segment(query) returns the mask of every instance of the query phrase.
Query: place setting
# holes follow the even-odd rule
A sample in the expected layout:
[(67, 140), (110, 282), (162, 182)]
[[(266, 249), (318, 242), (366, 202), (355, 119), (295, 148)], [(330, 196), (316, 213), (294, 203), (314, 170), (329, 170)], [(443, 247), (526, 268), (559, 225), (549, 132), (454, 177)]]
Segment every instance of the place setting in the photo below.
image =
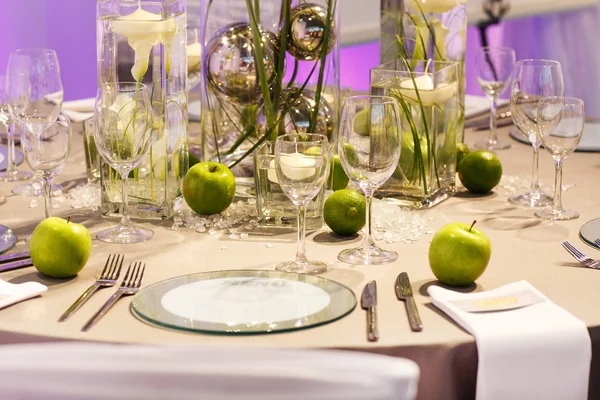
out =
[[(377, 16), (377, 55), (364, 43), (352, 43), (344, 13), (360, 5), (330, 0), (312, 2), (177, 0), (99, 0), (70, 9), (96, 27), (93, 39), (81, 38), (97, 54), (93, 65), (61, 45), (53, 49), (13, 43), (0, 72), (0, 122), (6, 129), (6, 145), (0, 146), (0, 192), (11, 193), (0, 205), (0, 304), (7, 344), (35, 337), (48, 341), (119, 342), (125, 351), (132, 345), (256, 349), (293, 347), (308, 353), (334, 348), (405, 359), (417, 368), (406, 373), (406, 397), (398, 397), (398, 388), (384, 392), (378, 380), (357, 382), (372, 387), (373, 399), (581, 399), (594, 397), (596, 363), (594, 330), (599, 322), (590, 305), (598, 299), (595, 280), (600, 264), (600, 222), (595, 205), (594, 172), (597, 166), (595, 100), (573, 83), (571, 64), (502, 40), (509, 28), (487, 41), (486, 27), (499, 23), (510, 10), (506, 3), (482, 6), (495, 21), (480, 21), (477, 35), (468, 34), (466, 3), (440, 0), (385, 2)], [(251, 372), (257, 363), (243, 359), (238, 365)], [(154, 377), (185, 372), (187, 364)], [(304, 371), (325, 381), (315, 368)]]

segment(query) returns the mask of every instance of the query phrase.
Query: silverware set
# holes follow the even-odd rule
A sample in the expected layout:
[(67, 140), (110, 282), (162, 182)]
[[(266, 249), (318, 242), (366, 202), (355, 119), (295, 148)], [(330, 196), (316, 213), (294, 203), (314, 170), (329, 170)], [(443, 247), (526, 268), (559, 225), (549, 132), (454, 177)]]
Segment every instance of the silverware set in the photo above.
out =
[(33, 265), (29, 252), (22, 252), (20, 253), (16, 253), (0, 256), (0, 272), (3, 272), (21, 268), (28, 267)]
[[(108, 258), (98, 280), (87, 289), (61, 316), (57, 321), (62, 322), (66, 320), (91, 298), (94, 293), (100, 289), (109, 287), (113, 287), (117, 285), (123, 264), (124, 260), (124, 256), (119, 254), (110, 254)], [(115, 292), (107, 301), (92, 317), (84, 326), (81, 330), (86, 331), (93, 327), (112, 307), (121, 297), (135, 294), (141, 286), (145, 269), (145, 263), (137, 261), (129, 264), (124, 277), (120, 285)]]
[[(410, 326), (412, 331), (419, 332), (424, 328), (414, 298), (410, 281), (407, 272), (402, 272), (397, 278), (395, 284), (395, 291), (399, 300), (405, 302), (406, 309)], [(361, 298), (361, 307), (367, 311), (367, 339), (370, 341), (377, 341), (379, 337), (376, 305), (377, 307), (377, 286), (375, 281), (369, 281), (364, 287)]]
[[(564, 240), (561, 244), (566, 251), (578, 261), (585, 266), (589, 268), (596, 269), (600, 269), (600, 261), (595, 260), (582, 252), (569, 242)], [(600, 239), (597, 239), (593, 242), (600, 248)]]

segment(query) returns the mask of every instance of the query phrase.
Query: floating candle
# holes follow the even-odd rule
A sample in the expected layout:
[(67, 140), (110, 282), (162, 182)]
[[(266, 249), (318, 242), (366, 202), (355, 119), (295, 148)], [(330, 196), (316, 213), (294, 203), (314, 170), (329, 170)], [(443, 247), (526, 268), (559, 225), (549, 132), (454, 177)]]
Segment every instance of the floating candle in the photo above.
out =
[[(306, 155), (301, 153), (295, 153), (291, 154), (284, 154), (280, 156), (281, 170), (288, 179), (296, 181), (309, 178), (316, 173), (316, 162), (315, 157)], [(272, 160), (269, 164), (269, 168), (267, 172), (267, 177), (269, 181), (276, 183), (280, 183), (276, 173), (275, 160)]]
[[(412, 78), (406, 79), (400, 82), (400, 86), (398, 90), (403, 98), (409, 102), (417, 104), (420, 96), (422, 106), (430, 106), (435, 104), (442, 105), (457, 93), (458, 87), (457, 82), (447, 83), (441, 83), (435, 86), (433, 80), (428, 73), (414, 78), (414, 83)], [(417, 89), (418, 90), (419, 98), (417, 95)]]
[(136, 81), (141, 81), (147, 70), (151, 50), (153, 46), (160, 43), (165, 45), (170, 46), (174, 37), (177, 32), (177, 26), (173, 17), (165, 20), (162, 19), (161, 15), (152, 13), (144, 10), (139, 7), (130, 14), (122, 16), (112, 21), (112, 31), (127, 38), (129, 46), (135, 51), (135, 59), (134, 64), (131, 70), (133, 76)]

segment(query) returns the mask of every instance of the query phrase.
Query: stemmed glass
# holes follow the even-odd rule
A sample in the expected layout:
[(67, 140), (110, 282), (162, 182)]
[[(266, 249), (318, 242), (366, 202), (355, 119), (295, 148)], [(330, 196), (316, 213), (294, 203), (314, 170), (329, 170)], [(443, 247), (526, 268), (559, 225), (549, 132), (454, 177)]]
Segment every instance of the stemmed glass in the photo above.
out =
[[(43, 183), (45, 203), (45, 218), (51, 217), (53, 212), (52, 199), (51, 195), (53, 178), (57, 176), (64, 166), (70, 153), (71, 126), (69, 119), (62, 116), (34, 114), (21, 118), (21, 142), (26, 162), (34, 173)], [(25, 241), (29, 243), (29, 235)]]
[[(350, 178), (363, 192), (367, 200), (365, 235), (362, 243), (358, 248), (344, 250), (338, 255), (338, 259), (346, 263), (364, 265), (372, 265), (389, 263), (395, 261), (399, 255), (395, 252), (381, 249), (375, 243), (372, 236), (371, 211), (372, 197), (377, 188), (387, 181), (396, 168), (400, 154), (400, 113), (396, 102), (393, 98), (386, 96), (353, 96), (346, 99), (344, 105), (341, 119), (338, 146), (338, 150), (343, 169)], [(369, 135), (354, 130), (356, 114), (368, 108), (368, 118)]]
[(17, 169), (17, 165), (15, 157), (15, 125), (8, 106), (8, 97), (6, 91), (6, 78), (4, 75), (0, 75), (0, 121), (7, 129), (7, 137), (8, 141), (7, 152), (7, 167), (5, 171), (0, 172), (0, 181), (19, 181), (29, 179), (32, 175), (29, 171), (20, 171)]
[(97, 150), (105, 161), (120, 174), (122, 182), (121, 220), (118, 226), (101, 231), (97, 234), (97, 238), (102, 241), (112, 243), (135, 243), (149, 240), (153, 235), (153, 231), (145, 228), (134, 226), (127, 212), (127, 179), (130, 173), (142, 160), (148, 151), (151, 143), (152, 133), (152, 111), (146, 85), (134, 82), (116, 82), (102, 85), (98, 88), (94, 114), (94, 126), (93, 133)]
[(545, 219), (554, 220), (568, 220), (577, 218), (579, 214), (576, 210), (563, 209), (561, 200), (562, 184), (562, 169), (564, 160), (574, 152), (581, 139), (584, 127), (585, 116), (584, 103), (581, 99), (566, 97), (548, 97), (540, 100), (537, 109), (537, 118), (540, 138), (544, 147), (550, 154), (555, 161), (554, 203), (552, 207), (542, 209), (535, 212), (535, 216)]
[(564, 88), (563, 77), (560, 63), (556, 61), (539, 59), (529, 59), (518, 61), (515, 65), (515, 71), (513, 83), (511, 88), (510, 105), (513, 121), (522, 134), (526, 136), (533, 146), (533, 158), (532, 181), (530, 189), (524, 193), (511, 196), (508, 201), (511, 203), (528, 207), (540, 207), (552, 204), (552, 198), (543, 192), (539, 187), (538, 174), (540, 139), (545, 133), (540, 131), (537, 122), (537, 108), (539, 100), (544, 97), (559, 96), (564, 96)]
[(505, 142), (499, 141), (497, 137), (496, 120), (496, 115), (497, 99), (506, 89), (509, 85), (516, 58), (514, 50), (504, 47), (482, 47), (477, 49), (475, 57), (476, 67), (477, 81), (482, 90), (489, 99), (491, 103), (490, 112), (490, 133), (487, 141), (477, 143), (475, 147), (491, 150), (497, 150), (510, 148), (510, 144)]
[[(55, 51), (51, 49), (32, 48), (34, 49), (18, 49), (10, 54), (8, 62), (6, 84), (8, 107), (13, 121), (17, 122), (25, 116), (39, 114), (58, 116), (62, 107), (63, 97), (63, 86), (59, 62)], [(32, 184), (21, 184), (12, 189), (13, 193), (24, 196), (41, 196), (42, 192)], [(58, 185), (54, 185), (56, 190)]]
[(306, 274), (317, 274), (327, 270), (326, 264), (318, 261), (308, 260), (305, 254), (305, 228), (306, 206), (321, 190), (328, 176), (330, 161), (330, 151), (327, 137), (319, 134), (290, 134), (277, 137), (275, 145), (275, 167), (279, 185), (286, 196), (296, 205), (298, 213), (298, 230), (297, 251), (295, 260), (283, 262), (276, 266), (276, 270)]

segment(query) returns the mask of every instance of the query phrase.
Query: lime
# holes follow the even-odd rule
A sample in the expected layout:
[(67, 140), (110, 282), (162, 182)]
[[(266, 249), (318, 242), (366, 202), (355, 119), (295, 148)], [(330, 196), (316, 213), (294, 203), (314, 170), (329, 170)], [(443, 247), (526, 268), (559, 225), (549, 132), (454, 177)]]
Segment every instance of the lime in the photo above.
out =
[(458, 142), (456, 148), (457, 151), (456, 156), (456, 165), (457, 169), (461, 161), (464, 157), (465, 156), (470, 153), (470, 149), (469, 148), (466, 144)]
[(355, 114), (354, 119), (353, 126), (354, 132), (360, 135), (368, 136), (370, 133), (370, 107), (366, 107)]
[[(392, 176), (397, 179), (411, 181), (416, 180), (421, 174), (421, 167), (420, 163), (415, 164), (416, 157), (415, 154), (415, 147), (413, 133), (406, 131), (402, 133), (401, 151), (400, 158), (397, 167)], [(428, 166), (429, 160), (427, 143), (426, 139), (423, 137), (419, 139), (422, 160), (426, 170), (428, 170)]]
[(366, 201), (363, 195), (354, 190), (348, 189), (343, 189), (335, 192), (326, 199), (324, 206), (324, 219), (327, 225), (338, 235), (352, 235), (360, 231), (365, 224), (366, 220)]
[(463, 157), (458, 167), (458, 171), (459, 177), (463, 185), (471, 192), (481, 194), (486, 193), (493, 189), (500, 181), (502, 176), (502, 166), (500, 161), (494, 153), (485, 150), (471, 152)]
[(345, 189), (349, 182), (349, 178), (345, 172), (343, 168), (340, 160), (339, 155), (335, 154), (332, 160), (332, 165), (331, 172), (332, 176), (331, 180), (332, 184), (332, 190), (336, 191), (340, 190)]
[(188, 152), (189, 162), (189, 169), (200, 162), (199, 158), (192, 153), (190, 152)]

